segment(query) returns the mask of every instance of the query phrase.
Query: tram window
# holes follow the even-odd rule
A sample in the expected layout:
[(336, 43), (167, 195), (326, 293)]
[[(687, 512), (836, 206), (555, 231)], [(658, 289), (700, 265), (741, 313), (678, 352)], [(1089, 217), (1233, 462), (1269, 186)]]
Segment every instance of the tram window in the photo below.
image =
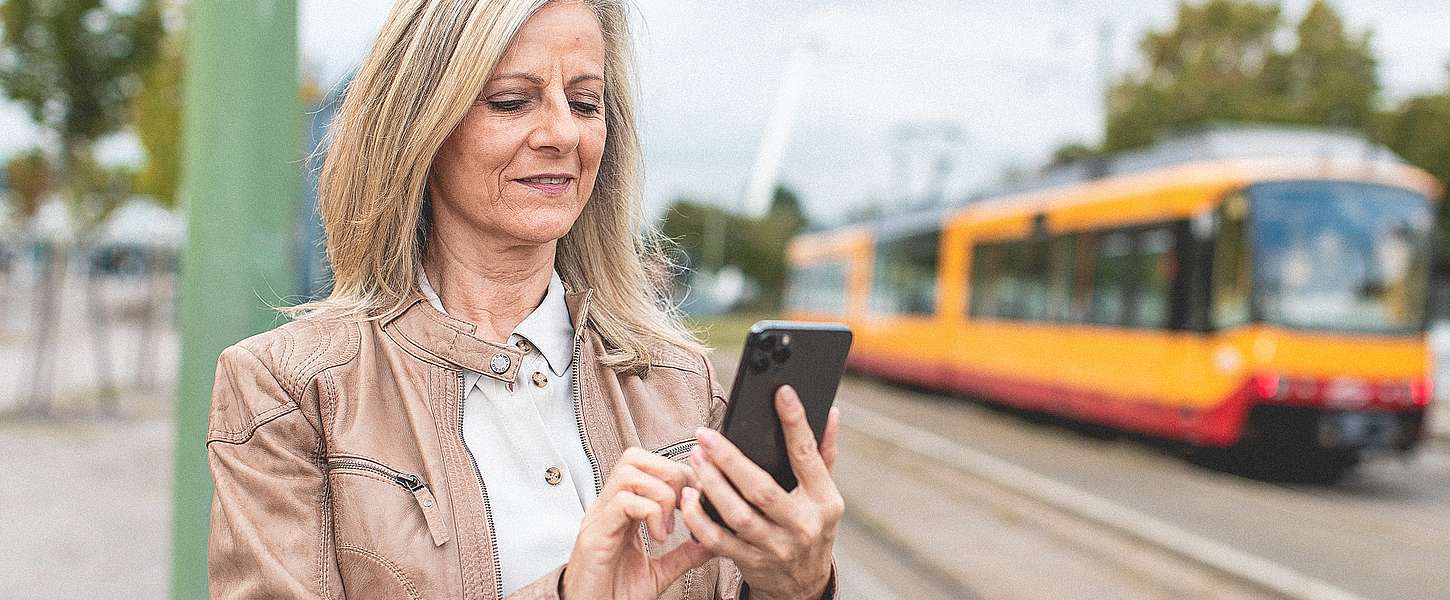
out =
[(930, 314), (934, 312), (939, 244), (939, 232), (934, 231), (905, 237), (881, 241), (876, 247), (872, 279), (871, 308), (876, 313)]
[(975, 246), (972, 250), (972, 260), (969, 291), (970, 298), (969, 315), (976, 317), (997, 317), (1003, 314), (1002, 305), (1003, 295), (999, 285), (1002, 280), (1002, 271), (1006, 265), (1005, 245), (999, 244), (984, 244)]
[(1017, 241), (1001, 243), (1002, 253), (1002, 263), (999, 268), (997, 277), (990, 287), (996, 299), (996, 309), (994, 316), (1013, 319), (1021, 319), (1026, 311), (1026, 284), (1022, 267), (1025, 260), (1024, 243)]
[(1246, 323), (1250, 320), (1251, 284), (1246, 229), (1248, 206), (1246, 198), (1240, 194), (1226, 199), (1219, 212), (1218, 230), (1213, 250), (1211, 281), (1212, 304), (1211, 309), (1213, 327), (1230, 327)]
[(1045, 320), (1048, 315), (1047, 292), (1047, 245), (1043, 240), (1017, 242), (1020, 260), (1010, 263), (1017, 266), (1020, 274), (1020, 303), (1018, 312), (1012, 316), (1026, 320), (1035, 321)]
[(1048, 243), (1043, 241), (1017, 240), (976, 245), (972, 250), (969, 314), (974, 317), (1041, 321), (1050, 318), (1051, 301), (1048, 290)]
[(787, 296), (787, 307), (792, 310), (830, 314), (844, 314), (846, 310), (846, 285), (847, 265), (845, 260), (829, 260), (807, 265), (799, 265), (792, 268)]
[(1076, 252), (1076, 263), (1069, 308), (1068, 323), (1087, 323), (1092, 305), (1092, 289), (1096, 260), (1097, 236), (1090, 234), (1079, 234)]
[(1074, 283), (1078, 260), (1078, 248), (1081, 236), (1077, 235), (1066, 235), (1053, 238), (1048, 244), (1047, 275), (1045, 285), (1045, 300), (1048, 319), (1060, 322), (1071, 320)]
[(1177, 273), (1178, 265), (1174, 234), (1170, 228), (1161, 227), (1143, 231), (1138, 234), (1138, 250), (1135, 257), (1136, 265), (1132, 298), (1131, 325), (1142, 327), (1163, 328), (1168, 326), (1172, 287)]
[(970, 290), (971, 299), (969, 309), (971, 317), (1020, 319), (1026, 311), (1025, 287), (1021, 269), (1025, 256), (1024, 243), (1016, 241), (976, 245), (973, 250)]
[(1095, 324), (1118, 325), (1124, 322), (1126, 304), (1125, 299), (1133, 258), (1133, 239), (1127, 232), (1104, 233), (1098, 240), (1093, 271), (1091, 302), (1087, 321)]

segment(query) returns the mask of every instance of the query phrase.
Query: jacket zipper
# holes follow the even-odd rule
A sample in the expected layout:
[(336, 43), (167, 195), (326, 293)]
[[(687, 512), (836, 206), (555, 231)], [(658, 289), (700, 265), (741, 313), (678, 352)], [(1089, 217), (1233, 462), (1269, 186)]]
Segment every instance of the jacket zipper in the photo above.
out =
[[(582, 400), (580, 390), (580, 381), (585, 367), (581, 364), (582, 356), (581, 332), (575, 331), (573, 341), (573, 364), (575, 368), (575, 374), (571, 382), (571, 390), (577, 427), (581, 443), (591, 467), (594, 483), (596, 498), (602, 491), (602, 473), (595, 455), (590, 447), (585, 430), (582, 408)], [(645, 551), (647, 555), (650, 547), (648, 536), (641, 527), (640, 536), (643, 541)], [(580, 308), (581, 313), (586, 313), (591, 299), (587, 294)], [(580, 321), (580, 328), (585, 325)]]
[[(596, 458), (589, 445), (585, 430), (582, 412), (582, 403), (580, 391), (580, 378), (585, 368), (579, 363), (582, 359), (582, 335), (576, 330), (573, 341), (573, 357), (575, 368), (575, 374), (571, 382), (571, 390), (577, 427), (581, 443), (591, 467), (595, 486), (596, 498), (602, 490), (601, 471)], [(587, 312), (591, 297), (586, 296), (581, 306), (581, 313)]]
[(673, 459), (695, 448), (698, 444), (697, 438), (690, 438), (672, 443), (653, 452), (665, 458)]
[(418, 475), (399, 471), (374, 460), (352, 456), (331, 458), (326, 461), (327, 470), (359, 470), (373, 473), (383, 476), (412, 494), (424, 516), (426, 524), (436, 547), (444, 545), (451, 540), (451, 535), (442, 518), (436, 499), (426, 484)]
[(481, 492), (488, 531), (488, 541), (491, 552), (495, 578), (495, 598), (502, 599), (503, 595), (502, 571), (496, 538), (496, 531), (485, 484), (473, 453), (468, 447), (463, 433), (464, 411), (464, 404), (466, 400), (467, 391), (464, 387), (464, 373), (460, 370), (455, 373), (459, 391), (459, 401), (457, 414), (458, 436), (467, 454)]

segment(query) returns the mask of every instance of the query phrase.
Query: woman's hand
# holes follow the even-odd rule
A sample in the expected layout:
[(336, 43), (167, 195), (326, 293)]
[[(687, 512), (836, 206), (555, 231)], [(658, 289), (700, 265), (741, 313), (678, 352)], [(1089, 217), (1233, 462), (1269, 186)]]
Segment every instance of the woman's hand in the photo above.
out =
[(623, 453), (598, 497), (586, 513), (561, 582), (561, 596), (567, 600), (604, 598), (653, 600), (681, 575), (710, 558), (710, 552), (696, 542), (687, 541), (663, 556), (649, 557), (639, 534), (639, 525), (646, 522), (651, 535), (661, 542), (673, 531), (675, 510), (682, 489), (693, 481), (693, 473), (688, 467), (636, 447), (630, 447)]
[(750, 587), (752, 600), (769, 599), (814, 600), (822, 596), (830, 580), (833, 560), (832, 550), (844, 504), (830, 473), (836, 456), (836, 442), (840, 411), (833, 406), (818, 449), (798, 396), (789, 386), (782, 386), (774, 399), (784, 430), (789, 459), (800, 485), (786, 493), (773, 478), (741, 453), (738, 448), (714, 430), (697, 429), (697, 437), (704, 452), (696, 452), (691, 459), (699, 485), (734, 534), (712, 521), (702, 509), (699, 491), (688, 487), (682, 490), (682, 506), (685, 522), (696, 539), (711, 552), (734, 560)]

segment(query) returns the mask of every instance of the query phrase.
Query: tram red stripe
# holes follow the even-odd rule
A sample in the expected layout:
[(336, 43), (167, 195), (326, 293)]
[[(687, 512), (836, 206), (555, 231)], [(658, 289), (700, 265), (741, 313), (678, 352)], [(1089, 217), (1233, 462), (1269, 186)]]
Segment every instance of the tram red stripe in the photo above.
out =
[(853, 353), (849, 364), (853, 370), (932, 389), (984, 396), (1001, 403), (1020, 408), (1056, 413), (1079, 420), (1109, 425), (1132, 431), (1209, 446), (1226, 447), (1239, 439), (1251, 402), (1251, 384), (1247, 384), (1209, 410), (1193, 410), (1157, 402), (1150, 398), (1136, 398), (1095, 390), (1042, 383), (1023, 378), (988, 374), (964, 369), (947, 369), (912, 361)]

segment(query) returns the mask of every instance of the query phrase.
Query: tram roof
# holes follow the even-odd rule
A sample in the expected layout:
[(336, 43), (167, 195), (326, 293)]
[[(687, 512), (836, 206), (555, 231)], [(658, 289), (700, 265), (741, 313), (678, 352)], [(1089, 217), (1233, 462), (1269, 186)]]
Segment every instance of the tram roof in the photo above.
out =
[(1307, 127), (1259, 125), (1218, 125), (1194, 131), (1167, 136), (1149, 148), (1110, 155), (1102, 158), (1081, 160), (1046, 171), (1041, 177), (1017, 189), (999, 190), (991, 195), (996, 196), (1154, 170), (1193, 162), (1264, 158), (1302, 158), (1403, 164), (1403, 160), (1388, 148), (1350, 130)]
[(1148, 148), (1078, 161), (1047, 170), (1037, 177), (1023, 184), (999, 187), (950, 205), (911, 210), (905, 213), (859, 223), (880, 238), (895, 238), (939, 228), (949, 214), (976, 203), (1114, 177), (1147, 172), (1188, 163), (1226, 160), (1304, 158), (1372, 163), (1406, 164), (1392, 150), (1350, 130), (1299, 126), (1249, 125), (1216, 125), (1162, 137), (1159, 142)]

